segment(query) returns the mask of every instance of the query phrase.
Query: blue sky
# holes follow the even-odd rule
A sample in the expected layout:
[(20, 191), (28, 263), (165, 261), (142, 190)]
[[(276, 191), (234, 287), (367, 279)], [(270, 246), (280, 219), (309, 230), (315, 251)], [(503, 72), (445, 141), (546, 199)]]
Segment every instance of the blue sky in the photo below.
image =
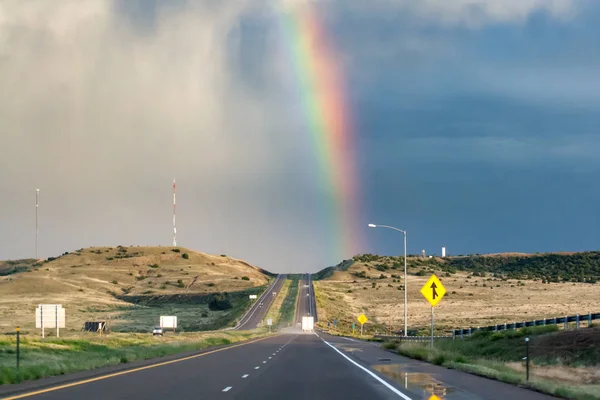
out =
[[(77, 248), (96, 245), (169, 244), (171, 237), (171, 179), (178, 177), (178, 228), (180, 244), (200, 251), (229, 254), (275, 271), (314, 271), (353, 256), (333, 254), (332, 227), (324, 205), (329, 189), (322, 186), (295, 75), (290, 71), (289, 44), (282, 35), (280, 11), (286, 7), (303, 7), (307, 1), (250, 0), (242, 2), (186, 1), (104, 1), (81, 3), (0, 0), (0, 91), (12, 94), (0, 100), (0, 146), (4, 154), (0, 161), (0, 259), (33, 256), (35, 187), (42, 188), (40, 256), (47, 257)], [(600, 25), (600, 3), (593, 0), (493, 1), (324, 0), (315, 2), (336, 50), (348, 87), (348, 106), (357, 139), (356, 161), (362, 189), (358, 195), (365, 207), (352, 223), (368, 239), (356, 252), (401, 254), (402, 236), (389, 230), (367, 229), (367, 222), (391, 225), (408, 230), (408, 252), (438, 254), (444, 244), (449, 254), (504, 252), (573, 251), (598, 249), (600, 234), (600, 156)]]

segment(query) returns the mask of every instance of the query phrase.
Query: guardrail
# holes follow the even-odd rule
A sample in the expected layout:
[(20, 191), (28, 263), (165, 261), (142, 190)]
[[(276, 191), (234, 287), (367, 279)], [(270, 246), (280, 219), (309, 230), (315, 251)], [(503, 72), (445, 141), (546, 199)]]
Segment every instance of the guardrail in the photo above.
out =
[(456, 329), (452, 331), (452, 338), (461, 337), (461, 339), (465, 335), (470, 335), (475, 332), (480, 331), (498, 331), (515, 330), (520, 328), (529, 327), (564, 324), (564, 328), (568, 330), (568, 323), (572, 322), (576, 322), (576, 330), (580, 327), (580, 322), (587, 322), (588, 326), (592, 324), (592, 321), (600, 320), (600, 313), (590, 313), (586, 314), (579, 314), (572, 316), (557, 317), (523, 322), (515, 322), (496, 325), (484, 327)]
[[(428, 342), (431, 341), (431, 336), (411, 336), (389, 335), (373, 335), (374, 338), (381, 339), (393, 340), (404, 341), (417, 341), (415, 342), (424, 341)], [(433, 336), (434, 340), (443, 339), (453, 339), (453, 336)]]

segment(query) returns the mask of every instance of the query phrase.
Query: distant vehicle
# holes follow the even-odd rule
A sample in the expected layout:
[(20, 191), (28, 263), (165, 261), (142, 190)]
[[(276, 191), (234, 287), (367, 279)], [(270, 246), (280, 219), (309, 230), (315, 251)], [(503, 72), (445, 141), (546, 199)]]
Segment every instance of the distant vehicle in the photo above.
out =
[(309, 293), (307, 293), (306, 296), (309, 296)]
[(263, 305), (262, 301), (259, 305), (259, 307), (262, 307)]
[(153, 330), (153, 336), (157, 336), (158, 335), (163, 336), (163, 329), (159, 326), (155, 326)]
[(276, 292), (272, 292), (273, 296), (277, 295), (276, 294)]

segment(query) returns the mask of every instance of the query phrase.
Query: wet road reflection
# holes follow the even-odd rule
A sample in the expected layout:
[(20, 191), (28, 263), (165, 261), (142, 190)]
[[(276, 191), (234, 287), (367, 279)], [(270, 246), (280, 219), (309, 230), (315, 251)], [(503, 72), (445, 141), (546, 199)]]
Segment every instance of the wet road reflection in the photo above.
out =
[(404, 389), (419, 397), (413, 397), (414, 400), (429, 400), (433, 395), (437, 396), (440, 400), (485, 400), (479, 397), (453, 386), (447, 385), (436, 379), (433, 375), (410, 370), (410, 368), (400, 364), (384, 364), (382, 365), (373, 365), (372, 369), (401, 384)]

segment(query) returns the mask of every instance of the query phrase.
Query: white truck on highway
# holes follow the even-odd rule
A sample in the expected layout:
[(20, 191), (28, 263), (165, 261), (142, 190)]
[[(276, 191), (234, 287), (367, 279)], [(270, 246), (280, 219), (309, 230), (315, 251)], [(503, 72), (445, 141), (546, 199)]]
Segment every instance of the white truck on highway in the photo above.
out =
[(314, 317), (308, 316), (303, 316), (302, 319), (302, 331), (313, 331), (314, 325)]

